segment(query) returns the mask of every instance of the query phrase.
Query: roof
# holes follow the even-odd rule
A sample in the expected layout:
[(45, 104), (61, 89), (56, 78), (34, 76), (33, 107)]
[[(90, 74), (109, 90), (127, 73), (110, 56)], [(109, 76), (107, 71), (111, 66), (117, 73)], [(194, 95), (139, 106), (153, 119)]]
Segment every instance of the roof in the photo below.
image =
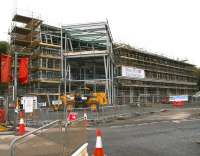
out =
[(120, 47), (118, 48), (116, 46), (116, 49), (120, 49), (124, 49), (137, 52), (140, 53), (147, 54), (145, 55), (150, 55), (155, 57), (162, 58), (164, 59), (173, 61), (185, 64), (192, 66), (196, 66), (193, 64), (182, 61), (173, 59), (166, 56), (161, 55), (150, 52), (144, 50), (138, 49), (135, 48), (130, 46), (130, 45), (123, 44), (119, 44), (115, 43), (115, 47), (116, 45)]
[(109, 27), (107, 22), (97, 22), (95, 23), (90, 23), (80, 24), (66, 25), (62, 26), (62, 29), (69, 34), (72, 39), (76, 39), (88, 42), (98, 43), (103, 45), (107, 45), (108, 40), (112, 42), (111, 36), (109, 31)]

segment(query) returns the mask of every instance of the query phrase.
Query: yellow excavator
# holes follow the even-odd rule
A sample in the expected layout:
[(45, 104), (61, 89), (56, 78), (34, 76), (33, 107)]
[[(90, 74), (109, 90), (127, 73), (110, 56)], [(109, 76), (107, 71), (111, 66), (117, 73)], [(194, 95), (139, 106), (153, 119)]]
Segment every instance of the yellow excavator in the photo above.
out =
[(73, 109), (75, 105), (75, 95), (71, 93), (71, 95), (69, 92), (68, 94), (64, 94), (60, 96), (60, 100), (62, 101), (62, 106), (61, 104), (62, 108), (63, 110), (64, 108), (62, 107), (65, 107), (68, 112), (71, 112)]
[(82, 108), (86, 107), (90, 107), (92, 111), (93, 110), (96, 111), (98, 106), (102, 105), (106, 105), (107, 103), (108, 102), (106, 93), (102, 92), (94, 92), (90, 90), (91, 89), (86, 87), (84, 88), (79, 89), (75, 95), (75, 107), (82, 107)]
[(67, 111), (70, 112), (74, 109), (72, 108), (85, 108), (89, 107), (92, 109), (90, 110), (96, 111), (98, 106), (102, 106), (107, 104), (108, 102), (106, 93), (102, 92), (93, 92), (89, 89), (91, 88), (84, 87), (86, 88), (81, 88), (77, 90), (73, 93), (71, 93), (63, 94), (59, 97), (62, 102), (62, 104), (60, 105), (53, 105), (53, 107), (54, 111), (63, 110), (65, 107)]

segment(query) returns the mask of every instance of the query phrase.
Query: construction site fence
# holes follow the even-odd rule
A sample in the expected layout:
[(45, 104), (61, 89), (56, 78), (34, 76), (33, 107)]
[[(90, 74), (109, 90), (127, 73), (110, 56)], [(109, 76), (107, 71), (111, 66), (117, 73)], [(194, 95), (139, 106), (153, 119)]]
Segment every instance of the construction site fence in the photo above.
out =
[[(85, 108), (75, 108), (70, 112), (74, 112), (76, 113), (78, 118), (84, 118), (84, 113), (88, 114), (87, 115), (87, 120), (91, 121), (106, 120), (112, 119), (118, 116), (128, 115), (126, 114), (128, 114), (130, 110), (130, 106), (126, 105), (113, 105), (109, 106), (98, 106), (96, 110), (91, 109), (91, 107)], [(54, 111), (53, 109), (49, 108), (43, 108), (41, 109), (34, 109), (32, 113), (25, 113), (25, 115), (24, 120), (27, 127), (32, 127), (37, 128), (35, 127), (40, 127), (49, 123), (53, 121), (58, 120), (66, 121), (69, 113), (65, 110), (59, 111)], [(14, 119), (18, 124), (19, 120), (19, 116), (18, 113), (15, 112), (14, 109), (9, 109), (8, 114), (8, 121), (14, 122)]]
[[(139, 107), (152, 106), (153, 106), (157, 104), (169, 104), (173, 103), (169, 101), (169, 96), (152, 95), (148, 94), (142, 94), (144, 95), (134, 96), (129, 96), (125, 95), (121, 96), (116, 96), (115, 99), (115, 104), (118, 105), (127, 105)], [(198, 104), (200, 105), (200, 97), (188, 96), (188, 101), (185, 101), (185, 104), (189, 104), (193, 105)]]
[(70, 156), (80, 147), (87, 142), (87, 134), (85, 122), (84, 120), (79, 120), (75, 121), (70, 124), (65, 124), (67, 123), (60, 121), (62, 120), (56, 120), (37, 129), (35, 129), (29, 132), (22, 136), (20, 136), (13, 140), (10, 146), (10, 155), (13, 156)]
[(114, 105), (110, 106), (100, 106), (96, 108), (98, 109), (94, 110), (90, 109), (92, 108), (77, 108), (73, 109), (73, 112), (77, 113), (79, 117), (83, 117), (85, 112), (87, 115), (87, 120), (92, 121), (106, 120), (113, 119), (116, 117), (121, 116), (125, 116), (129, 114), (130, 112), (130, 106), (126, 105)]
[[(95, 110), (90, 107), (86, 108), (74, 108), (70, 111), (77, 113), (77, 117), (79, 118), (83, 118), (85, 113), (87, 114), (87, 118), (90, 122), (91, 121), (107, 120), (115, 118), (119, 116), (125, 116), (135, 111), (136, 113), (138, 110), (138, 108), (153, 107), (159, 105), (161, 105), (161, 107), (172, 107), (172, 102), (169, 102), (167, 98), (163, 96), (136, 96), (132, 97), (128, 96), (117, 96), (115, 99), (115, 104), (113, 105), (97, 106)], [(53, 121), (58, 120), (66, 121), (67, 117), (69, 113), (65, 109), (63, 110), (55, 111), (51, 108), (42, 108), (40, 109), (34, 109), (32, 113), (25, 113), (25, 120), (26, 126), (31, 127), (40, 127)], [(194, 97), (190, 96), (188, 101), (186, 102), (185, 103), (185, 107), (194, 107), (192, 106), (199, 107), (200, 105), (200, 97)], [(8, 109), (8, 115), (7, 120), (13, 122), (14, 120), (18, 120), (17, 122), (18, 124), (19, 118), (15, 119), (19, 115), (13, 110), (15, 109)]]

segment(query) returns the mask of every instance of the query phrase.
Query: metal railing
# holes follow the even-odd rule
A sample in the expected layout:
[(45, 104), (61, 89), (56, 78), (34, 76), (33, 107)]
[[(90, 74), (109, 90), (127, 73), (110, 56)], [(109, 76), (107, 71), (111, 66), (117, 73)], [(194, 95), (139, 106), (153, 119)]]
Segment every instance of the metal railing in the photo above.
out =
[(39, 127), (51, 122), (55, 120), (59, 120), (64, 121), (66, 120), (66, 112), (64, 111), (53, 111), (53, 110), (49, 108), (45, 108), (43, 109), (34, 109), (32, 113), (26, 113), (25, 118), (25, 120), (26, 126), (31, 127)]
[(58, 120), (56, 120), (44, 126), (27, 133), (25, 135), (18, 137), (11, 142), (10, 147), (10, 155), (13, 156), (65, 156), (69, 156), (82, 145), (87, 141), (86, 139), (87, 137), (86, 128), (83, 120), (78, 120), (73, 122), (69, 125), (65, 126), (65, 125), (62, 121)]
[[(33, 131), (29, 132), (26, 134), (22, 136), (16, 138), (11, 142), (10, 147), (10, 152), (11, 156), (16, 156), (23, 152), (23, 154), (24, 156), (26, 152), (27, 155), (29, 155), (33, 152), (38, 152), (37, 151), (33, 151), (33, 149), (31, 150), (32, 152), (29, 151), (30, 149), (26, 148), (29, 150), (27, 152), (27, 150), (24, 149), (23, 151), (22, 147), (23, 149), (23, 145), (26, 141), (26, 144), (30, 144), (32, 141), (30, 140), (37, 140), (37, 138), (39, 142), (39, 140), (40, 138), (37, 136), (41, 136), (41, 138), (44, 136), (43, 133), (47, 133), (47, 128), (51, 128), (49, 127), (52, 126), (56, 128), (55, 126), (56, 124), (60, 124), (61, 125), (61, 122), (58, 120), (55, 121), (44, 126)], [(60, 125), (58, 128), (58, 131), (61, 131), (62, 130)], [(45, 156), (45, 149), (44, 151), (43, 150)], [(41, 143), (42, 142), (40, 142), (37, 143)], [(36, 143), (38, 142), (36, 142), (34, 142)], [(21, 145), (21, 148), (20, 147)]]

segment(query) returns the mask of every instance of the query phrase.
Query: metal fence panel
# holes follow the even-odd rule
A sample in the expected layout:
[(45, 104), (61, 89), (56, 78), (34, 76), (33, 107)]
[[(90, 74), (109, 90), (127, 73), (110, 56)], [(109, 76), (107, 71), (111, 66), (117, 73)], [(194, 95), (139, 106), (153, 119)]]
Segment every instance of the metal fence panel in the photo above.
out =
[[(77, 113), (79, 119), (84, 117), (84, 113), (87, 113), (87, 119), (90, 121), (106, 120), (111, 118), (115, 118), (116, 117), (124, 114), (128, 114), (130, 110), (130, 106), (128, 105), (112, 105), (108, 106), (99, 106), (97, 110), (92, 110), (90, 107), (86, 108), (74, 108), (72, 111)], [(26, 113), (25, 116), (25, 123), (26, 127), (30, 127), (37, 128), (47, 124), (53, 121), (58, 120), (66, 121), (68, 114), (68, 112), (62, 111), (53, 111), (52, 109), (46, 108), (48, 109), (34, 109), (33, 113)], [(10, 110), (9, 113), (10, 119), (11, 117), (13, 122), (14, 118), (14, 110)], [(15, 120), (17, 121), (17, 124), (19, 122), (19, 118)], [(17, 115), (16, 115), (17, 117), (19, 116)]]
[(64, 156), (69, 156), (82, 145), (87, 141), (86, 139), (87, 137), (86, 128), (83, 120), (79, 121), (72, 122), (71, 124), (66, 127), (64, 125), (61, 121), (57, 120), (40, 128), (26, 134), (14, 140), (11, 144), (11, 156)]
[(54, 121), (54, 122), (36, 130), (32, 132), (30, 132), (21, 137), (18, 138), (12, 142), (11, 147), (11, 156), (28, 156), (26, 155), (33, 156), (41, 156), (54, 155), (56, 156), (61, 155), (61, 150), (60, 150), (62, 146), (57, 141), (60, 137), (59, 138), (59, 134), (61, 134), (61, 123), (57, 121)]

